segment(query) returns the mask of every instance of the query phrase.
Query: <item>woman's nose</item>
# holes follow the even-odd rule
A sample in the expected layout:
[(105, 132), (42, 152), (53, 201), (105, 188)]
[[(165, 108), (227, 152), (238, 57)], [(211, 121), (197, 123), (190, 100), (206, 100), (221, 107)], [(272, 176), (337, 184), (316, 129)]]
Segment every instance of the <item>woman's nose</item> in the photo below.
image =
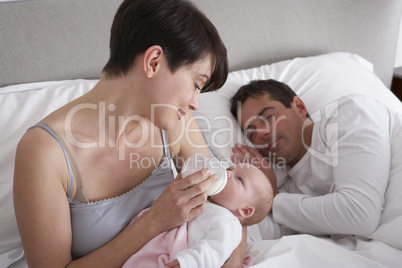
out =
[(192, 101), (191, 102), (189, 106), (190, 111), (191, 110), (195, 110), (194, 111), (198, 109), (199, 105), (199, 96), (200, 92), (199, 90), (195, 90)]

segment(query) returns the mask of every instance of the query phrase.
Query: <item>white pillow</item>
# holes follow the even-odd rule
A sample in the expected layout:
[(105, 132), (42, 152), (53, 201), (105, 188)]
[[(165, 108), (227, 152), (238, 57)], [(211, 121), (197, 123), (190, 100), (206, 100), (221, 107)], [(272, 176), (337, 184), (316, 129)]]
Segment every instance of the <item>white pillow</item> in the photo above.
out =
[[(355, 54), (337, 52), (311, 57), (299, 58), (230, 73), (224, 86), (216, 92), (212, 92), (201, 94), (199, 109), (193, 113), (203, 133), (205, 139), (212, 153), (218, 158), (229, 159), (232, 154), (231, 148), (237, 143), (249, 144), (244, 137), (238, 124), (230, 112), (230, 100), (240, 87), (252, 80), (263, 79), (274, 79), (288, 84), (304, 102), (308, 109), (309, 114), (314, 118), (314, 113), (326, 105), (343, 96), (354, 93), (359, 93), (371, 96), (379, 100), (395, 111), (402, 114), (402, 104), (374, 73), (372, 64)], [(392, 152), (396, 156), (399, 151), (400, 156), (393, 159), (388, 189), (385, 198), (385, 206), (380, 225), (372, 237), (402, 250), (402, 229), (398, 227), (402, 225), (402, 162), (402, 133), (394, 142)], [(279, 187), (286, 178), (287, 171), (275, 169)]]
[(2, 131), (0, 138), (0, 224), (0, 263), (6, 267), (10, 265), (21, 257), (22, 253), (22, 248), (15, 217), (14, 211), (12, 190), (13, 184), (14, 162), (16, 147), (20, 139), (28, 128), (56, 109), (68, 102), (80, 96), (89, 90), (96, 84), (97, 80), (72, 80), (70, 81), (64, 81), (33, 83), (11, 86), (0, 88), (0, 124)]

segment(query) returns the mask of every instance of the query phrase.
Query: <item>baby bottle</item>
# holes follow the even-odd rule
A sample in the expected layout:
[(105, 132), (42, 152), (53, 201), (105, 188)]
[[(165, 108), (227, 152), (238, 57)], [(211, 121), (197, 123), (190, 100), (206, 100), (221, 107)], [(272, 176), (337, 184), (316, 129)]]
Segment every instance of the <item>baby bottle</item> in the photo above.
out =
[(206, 191), (207, 195), (210, 196), (217, 194), (223, 190), (226, 185), (227, 181), (227, 174), (226, 169), (229, 165), (223, 162), (216, 158), (207, 157), (201, 154), (195, 154), (187, 159), (184, 163), (182, 169), (182, 177), (184, 178), (191, 174), (195, 173), (195, 172), (204, 168), (207, 168), (211, 170), (211, 174), (216, 174), (218, 177), (218, 181), (210, 186)]

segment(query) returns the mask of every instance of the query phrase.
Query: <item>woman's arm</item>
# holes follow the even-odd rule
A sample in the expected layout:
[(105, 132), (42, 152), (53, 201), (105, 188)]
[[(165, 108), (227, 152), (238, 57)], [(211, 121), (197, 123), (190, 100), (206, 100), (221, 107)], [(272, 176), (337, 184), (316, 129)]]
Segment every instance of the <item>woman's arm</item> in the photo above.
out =
[(193, 218), (202, 212), (206, 197), (205, 190), (210, 184), (211, 180), (200, 182), (210, 175), (204, 169), (182, 180), (180, 175), (170, 184), (157, 200), (151, 210), (107, 244), (78, 260), (72, 261), (71, 253), (72, 235), (69, 204), (66, 195), (68, 191), (68, 172), (64, 156), (57, 142), (37, 132), (33, 129), (24, 136), (17, 148), (14, 183), (14, 199), (17, 221), (27, 261), (30, 267), (121, 267), (126, 260), (146, 243), (161, 232), (171, 229)]
[(32, 267), (120, 267), (130, 255), (137, 250), (159, 231), (155, 228), (149, 228), (151, 222), (141, 221), (127, 230), (106, 245), (86, 256), (73, 262), (71, 255), (72, 234), (69, 204), (66, 195), (68, 191), (68, 172), (64, 156), (57, 142), (34, 130), (30, 130), (23, 138), (17, 147), (14, 183), (14, 197), (15, 211), (19, 230), (28, 265)]
[(242, 239), (240, 243), (237, 248), (233, 251), (230, 257), (226, 263), (221, 267), (223, 268), (235, 268), (237, 267), (242, 268), (243, 266), (245, 255), (247, 243), (247, 227), (243, 225), (242, 230)]
[[(19, 230), (27, 261), (30, 267), (66, 267), (71, 260), (71, 228), (69, 207), (66, 195), (68, 188), (68, 172), (62, 152), (56, 151), (57, 142), (45, 138), (33, 129), (25, 134), (18, 146), (16, 154), (14, 181), (13, 192), (14, 190), (14, 207)], [(49, 163), (63, 163), (64, 160), (64, 166), (60, 165), (49, 165)]]

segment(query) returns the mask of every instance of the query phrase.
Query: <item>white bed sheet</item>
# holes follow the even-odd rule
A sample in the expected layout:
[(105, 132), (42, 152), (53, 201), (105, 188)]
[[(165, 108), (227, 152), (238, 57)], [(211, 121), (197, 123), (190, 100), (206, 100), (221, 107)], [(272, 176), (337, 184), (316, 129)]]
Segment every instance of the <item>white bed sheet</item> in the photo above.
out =
[[(380, 268), (401, 267), (402, 261), (402, 253), (398, 250), (394, 249), (379, 241), (369, 241), (359, 240), (355, 242), (350, 237), (335, 241), (324, 238), (319, 238), (309, 235), (292, 235), (282, 237), (281, 239), (275, 240), (256, 241), (248, 242), (247, 249), (247, 253), (253, 257), (254, 263), (254, 268), (265, 268), (269, 267), (282, 268), (343, 268)], [(28, 267), (24, 258), (19, 262), (14, 264), (11, 268), (26, 268)]]
[(301, 267), (333, 268), (348, 267), (358, 268), (383, 267), (401, 267), (402, 259), (402, 255), (400, 251), (389, 246), (379, 241), (368, 241), (350, 236), (336, 239), (320, 238), (305, 234), (297, 235), (285, 236), (277, 240), (271, 240), (248, 242), (247, 252), (254, 257), (255, 264), (253, 267), (257, 268), (268, 267), (290, 267), (294, 268)]

